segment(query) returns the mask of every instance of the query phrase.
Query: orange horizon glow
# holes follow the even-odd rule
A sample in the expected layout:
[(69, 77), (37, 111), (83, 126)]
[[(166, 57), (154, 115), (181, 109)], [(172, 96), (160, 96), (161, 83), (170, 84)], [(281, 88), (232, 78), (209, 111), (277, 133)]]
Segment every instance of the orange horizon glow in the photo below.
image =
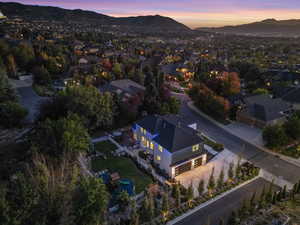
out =
[[(255, 11), (249, 10), (245, 10), (241, 11), (224, 12), (204, 13), (190, 13), (186, 14), (181, 12), (162, 12), (158, 15), (170, 17), (182, 23), (191, 28), (204, 27), (217, 27), (246, 24), (249, 23), (261, 21), (267, 19), (285, 20), (300, 19), (300, 10), (284, 10), (286, 11), (278, 10), (269, 10), (265, 11), (259, 10)], [(157, 15), (150, 11), (143, 11), (138, 13), (130, 13), (108, 14), (108, 15), (116, 17), (143, 16), (150, 15)]]
[(192, 28), (201, 27), (218, 27), (230, 25), (235, 25), (255, 22), (271, 18), (279, 20), (296, 19), (300, 19), (300, 0), (214, 0), (142, 0), (3, 0), (0, 2), (9, 2), (13, 1), (25, 4), (35, 5), (54, 6), (70, 9), (80, 9), (94, 11), (99, 13), (117, 17), (122, 17), (148, 15), (160, 15), (170, 17)]

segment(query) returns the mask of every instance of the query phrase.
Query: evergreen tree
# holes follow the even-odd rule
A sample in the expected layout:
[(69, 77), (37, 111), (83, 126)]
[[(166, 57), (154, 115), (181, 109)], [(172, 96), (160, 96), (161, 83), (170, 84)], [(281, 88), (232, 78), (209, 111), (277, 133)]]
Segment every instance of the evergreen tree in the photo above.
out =
[(224, 182), (224, 169), (223, 167), (219, 175), (217, 182), (217, 187), (219, 190), (222, 189)]
[(227, 225), (236, 225), (237, 223), (237, 216), (235, 211), (233, 211), (230, 216), (228, 220), (228, 221)]
[(269, 187), (268, 191), (266, 195), (266, 200), (267, 202), (271, 202), (272, 200), (272, 196), (274, 184), (274, 182), (273, 180)]
[(239, 158), (238, 162), (235, 169), (235, 177), (238, 181), (241, 177), (240, 178), (241, 174), (241, 159)]
[(167, 193), (163, 195), (162, 204), (161, 209), (163, 218), (166, 219), (168, 215), (169, 211), (169, 202), (168, 195)]
[(259, 208), (262, 208), (264, 206), (266, 194), (265, 191), (266, 193), (265, 188), (265, 186), (264, 186), (260, 196), (259, 203)]
[(282, 189), (276, 194), (277, 198), (277, 201), (281, 201), (282, 199)]
[(154, 198), (151, 192), (148, 193), (149, 205), (149, 210), (148, 208), (150, 216), (151, 219), (154, 218), (155, 214), (155, 205)]
[(282, 199), (284, 200), (286, 198), (287, 190), (287, 186), (285, 185), (282, 192)]
[(210, 193), (214, 190), (215, 186), (214, 170), (214, 169), (215, 168), (213, 168), (209, 179), (207, 189), (208, 189)]
[(131, 210), (132, 208), (131, 214), (130, 225), (137, 225), (141, 224), (139, 222), (139, 216), (137, 212), (136, 201), (132, 201), (131, 204)]
[(229, 164), (228, 175), (229, 182), (232, 182), (234, 177), (234, 171), (233, 173), (234, 163), (232, 162)]
[(0, 62), (0, 103), (7, 101), (16, 101), (17, 99), (17, 98), (16, 94), (14, 90), (9, 83), (9, 82), (6, 71), (5, 72), (4, 65), (2, 66)]
[(181, 203), (181, 196), (180, 185), (178, 184), (176, 184), (175, 189), (175, 196), (176, 206), (179, 207)]
[(277, 202), (277, 193), (275, 192), (273, 192), (272, 197), (272, 204), (274, 204), (274, 206)]
[(150, 210), (149, 211), (150, 205), (149, 199), (148, 195), (145, 195), (143, 203), (141, 209), (141, 214), (140, 214), (144, 221), (150, 221), (151, 219), (151, 215), (152, 217)]
[(191, 207), (192, 199), (193, 201), (194, 195), (193, 184), (191, 183), (188, 188), (187, 191), (187, 199), (189, 206), (190, 207)]
[(199, 196), (203, 194), (204, 190), (204, 180), (200, 180), (199, 184), (198, 185), (198, 190)]

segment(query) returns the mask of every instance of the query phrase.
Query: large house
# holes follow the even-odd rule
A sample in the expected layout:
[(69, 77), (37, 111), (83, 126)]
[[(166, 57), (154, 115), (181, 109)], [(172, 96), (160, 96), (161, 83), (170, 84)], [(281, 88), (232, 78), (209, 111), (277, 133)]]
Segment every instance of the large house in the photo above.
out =
[(185, 172), (206, 164), (207, 155), (204, 146), (204, 141), (197, 133), (195, 124), (191, 124), (189, 125), (183, 122), (178, 116), (172, 115), (165, 116), (149, 115), (136, 123), (133, 127), (134, 138), (139, 142), (146, 152), (153, 155), (154, 163), (167, 173), (169, 177), (173, 178)]
[(279, 124), (283, 123), (286, 119), (287, 115), (291, 112), (293, 108), (291, 104), (279, 98), (273, 99), (268, 95), (256, 95), (244, 99), (245, 104), (243, 106), (237, 113), (236, 120), (254, 126), (261, 128), (264, 128), (265, 126)]

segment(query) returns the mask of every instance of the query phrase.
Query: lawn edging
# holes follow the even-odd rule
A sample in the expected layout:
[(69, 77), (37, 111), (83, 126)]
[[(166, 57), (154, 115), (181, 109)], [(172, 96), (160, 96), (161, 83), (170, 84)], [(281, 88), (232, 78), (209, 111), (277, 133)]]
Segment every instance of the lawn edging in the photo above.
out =
[(239, 185), (217, 196), (211, 199), (204, 203), (199, 205), (192, 209), (180, 216), (172, 220), (167, 222), (167, 225), (173, 225), (185, 218), (191, 215), (197, 211), (219, 200), (229, 194), (246, 185), (260, 178), (260, 176), (257, 176), (253, 178), (247, 181), (246, 181)]

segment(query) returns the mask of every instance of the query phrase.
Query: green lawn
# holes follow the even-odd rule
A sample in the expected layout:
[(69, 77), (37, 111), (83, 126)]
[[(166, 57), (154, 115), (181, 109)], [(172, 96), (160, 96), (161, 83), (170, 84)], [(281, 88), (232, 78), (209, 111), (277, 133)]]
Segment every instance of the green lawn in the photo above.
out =
[(152, 183), (152, 179), (146, 174), (139, 170), (131, 159), (124, 157), (108, 157), (110, 158), (103, 160), (105, 159), (100, 158), (92, 160), (92, 170), (94, 171), (98, 171), (106, 169), (108, 169), (112, 172), (118, 172), (121, 178), (126, 178), (131, 180), (134, 182), (136, 191), (137, 194), (141, 192), (151, 183)]
[(104, 153), (105, 154), (109, 156), (110, 154), (111, 156), (113, 151), (114, 152), (117, 148), (117, 146), (110, 141), (108, 140), (106, 141), (99, 142), (94, 144), (94, 147), (95, 151)]

